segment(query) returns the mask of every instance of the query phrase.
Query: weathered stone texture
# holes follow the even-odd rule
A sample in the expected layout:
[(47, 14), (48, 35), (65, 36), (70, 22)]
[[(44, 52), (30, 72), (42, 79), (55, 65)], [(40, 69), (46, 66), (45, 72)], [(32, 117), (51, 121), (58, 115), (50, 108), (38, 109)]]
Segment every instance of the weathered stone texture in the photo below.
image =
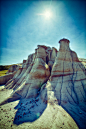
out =
[[(3, 102), (2, 101), (1, 105), (11, 101), (16, 100), (20, 98), (27, 98), (36, 97), (39, 95), (40, 95), (43, 102), (48, 103), (56, 104), (62, 106), (73, 118), (78, 125), (80, 129), (85, 129), (86, 127), (85, 120), (86, 122), (86, 73), (85, 68), (81, 62), (79, 60), (76, 53), (70, 49), (69, 44), (69, 40), (65, 39), (63, 39), (59, 41), (60, 45), (59, 51), (56, 50), (56, 48), (53, 48), (47, 47), (43, 45), (38, 45), (38, 47), (39, 48), (35, 49), (35, 53), (28, 56), (28, 59), (24, 62), (23, 62), (22, 66), (18, 68), (14, 76), (6, 83), (5, 88), (13, 88), (14, 91), (12, 95)], [(80, 113), (81, 111), (81, 115)]]

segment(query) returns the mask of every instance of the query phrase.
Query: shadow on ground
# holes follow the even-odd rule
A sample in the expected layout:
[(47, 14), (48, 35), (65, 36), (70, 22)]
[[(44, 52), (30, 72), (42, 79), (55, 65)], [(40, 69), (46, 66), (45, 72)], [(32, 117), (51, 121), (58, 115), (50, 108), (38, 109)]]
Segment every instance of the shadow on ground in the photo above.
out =
[(35, 98), (25, 99), (20, 99), (20, 100), (18, 104), (15, 108), (16, 110), (17, 108), (17, 111), (15, 115), (14, 122), (14, 124), (18, 125), (23, 123), (26, 122), (32, 122), (38, 119), (42, 114), (46, 108), (47, 107), (47, 103), (46, 105), (42, 100), (40, 96), (39, 96)]
[(75, 105), (73, 105), (68, 102), (67, 104), (63, 105), (61, 105), (64, 110), (69, 114), (70, 114), (70, 115), (74, 120), (79, 128), (80, 129), (86, 129), (86, 112), (81, 109), (77, 104)]

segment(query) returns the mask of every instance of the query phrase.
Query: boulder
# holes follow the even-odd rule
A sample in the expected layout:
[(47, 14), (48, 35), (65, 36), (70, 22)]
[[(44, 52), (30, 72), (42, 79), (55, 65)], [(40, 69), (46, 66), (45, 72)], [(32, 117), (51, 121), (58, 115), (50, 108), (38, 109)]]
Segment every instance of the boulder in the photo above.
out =
[(7, 81), (8, 82), (11, 78), (12, 79), (15, 73), (15, 72), (8, 74), (0, 77), (0, 85), (5, 85)]

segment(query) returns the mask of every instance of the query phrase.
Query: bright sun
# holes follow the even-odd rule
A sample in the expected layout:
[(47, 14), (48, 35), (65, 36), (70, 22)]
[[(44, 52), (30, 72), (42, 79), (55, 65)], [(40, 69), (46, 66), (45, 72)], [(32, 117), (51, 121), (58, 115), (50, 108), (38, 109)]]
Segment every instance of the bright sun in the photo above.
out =
[(44, 15), (46, 18), (50, 18), (51, 17), (51, 13), (48, 11), (47, 10), (44, 14)]
[(49, 10), (43, 13), (40, 13), (36, 14), (39, 15), (43, 16), (47, 19), (50, 19), (52, 15), (52, 14)]

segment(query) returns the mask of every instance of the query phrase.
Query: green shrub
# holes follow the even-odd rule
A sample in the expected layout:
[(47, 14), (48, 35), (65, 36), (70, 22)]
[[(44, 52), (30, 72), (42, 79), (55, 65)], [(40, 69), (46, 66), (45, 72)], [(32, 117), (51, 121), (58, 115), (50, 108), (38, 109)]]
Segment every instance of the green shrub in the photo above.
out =
[(4, 70), (8, 70), (11, 65), (7, 65), (3, 66), (4, 65), (0, 65), (0, 71)]

